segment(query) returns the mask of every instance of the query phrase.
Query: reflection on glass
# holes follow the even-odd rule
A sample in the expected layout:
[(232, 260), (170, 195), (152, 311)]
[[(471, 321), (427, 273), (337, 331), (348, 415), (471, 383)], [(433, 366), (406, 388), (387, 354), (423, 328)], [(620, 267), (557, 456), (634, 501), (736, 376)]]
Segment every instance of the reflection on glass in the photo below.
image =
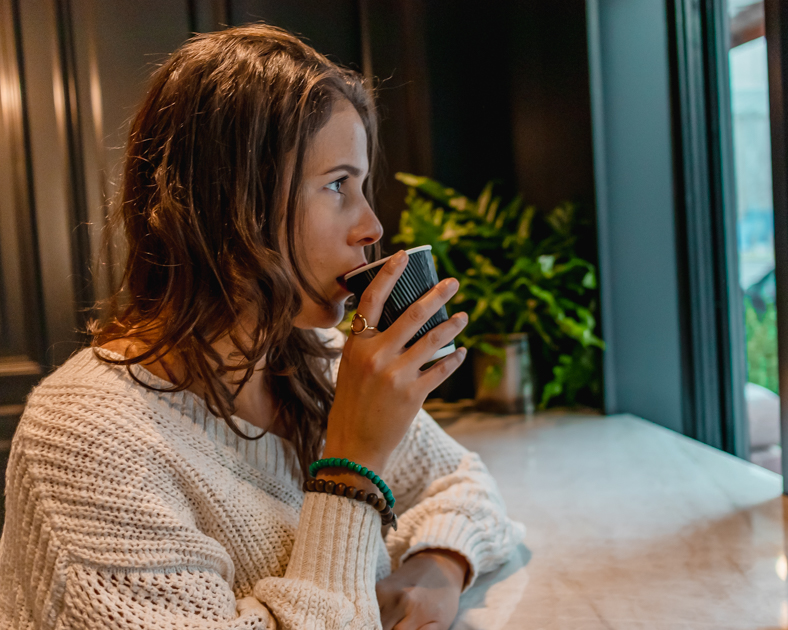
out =
[(780, 473), (780, 444), (774, 258), (774, 239), (768, 82), (763, 3), (750, 0), (728, 0), (728, 12), (730, 19), (730, 40), (729, 63), (734, 154), (740, 282), (743, 292), (748, 382), (745, 389), (751, 446), (750, 457), (751, 461)]
[(788, 558), (784, 555), (779, 556), (777, 560), (775, 569), (778, 576), (781, 580), (785, 582), (788, 577)]

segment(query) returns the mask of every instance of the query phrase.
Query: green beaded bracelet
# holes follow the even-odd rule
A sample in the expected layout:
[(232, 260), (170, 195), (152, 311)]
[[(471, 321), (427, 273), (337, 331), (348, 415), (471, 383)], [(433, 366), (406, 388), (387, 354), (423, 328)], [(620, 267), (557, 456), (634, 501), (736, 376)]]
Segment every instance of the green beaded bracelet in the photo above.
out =
[(395, 503), (395, 499), (392, 492), (384, 481), (373, 471), (345, 458), (323, 458), (312, 463), (309, 468), (310, 477), (315, 477), (317, 472), (322, 468), (339, 467), (346, 468), (353, 472), (365, 477), (370, 480), (373, 484), (379, 488), (389, 507), (393, 507)]

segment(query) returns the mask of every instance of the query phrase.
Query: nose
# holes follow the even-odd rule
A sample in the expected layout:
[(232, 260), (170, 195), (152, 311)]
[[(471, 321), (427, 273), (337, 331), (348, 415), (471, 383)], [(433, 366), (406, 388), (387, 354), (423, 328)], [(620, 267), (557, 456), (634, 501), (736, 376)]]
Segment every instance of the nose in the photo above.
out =
[(357, 224), (351, 235), (352, 245), (370, 246), (381, 239), (383, 234), (383, 228), (377, 216), (367, 201), (365, 200), (361, 215)]

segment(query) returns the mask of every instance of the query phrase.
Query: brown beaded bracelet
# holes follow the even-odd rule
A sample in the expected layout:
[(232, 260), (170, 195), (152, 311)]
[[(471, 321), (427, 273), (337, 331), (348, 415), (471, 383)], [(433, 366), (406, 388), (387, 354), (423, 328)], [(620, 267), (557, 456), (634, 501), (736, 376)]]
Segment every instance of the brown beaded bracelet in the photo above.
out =
[(379, 512), (384, 526), (391, 525), (396, 532), (397, 529), (397, 519), (396, 515), (388, 504), (385, 498), (374, 493), (367, 493), (362, 489), (356, 489), (355, 487), (322, 479), (309, 479), (303, 483), (303, 492), (317, 492), (331, 494), (365, 502)]

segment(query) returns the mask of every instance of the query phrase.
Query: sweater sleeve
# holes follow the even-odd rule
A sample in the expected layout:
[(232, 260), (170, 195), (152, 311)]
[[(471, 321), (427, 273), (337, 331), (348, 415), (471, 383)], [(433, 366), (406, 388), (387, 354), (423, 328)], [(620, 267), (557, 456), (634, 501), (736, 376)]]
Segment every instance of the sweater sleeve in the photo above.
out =
[(442, 548), (461, 553), (469, 563), (471, 575), (464, 588), (469, 588), (480, 574), (491, 571), (504, 563), (525, 534), (524, 525), (509, 520), (496, 483), (477, 454), (466, 450), (442, 430), (423, 408), (417, 415), (405, 437), (390, 458), (383, 475), (397, 499), (396, 509), (399, 517), (398, 531), (390, 530), (385, 538), (394, 571), (412, 555), (428, 548)]
[[(279, 576), (274, 572), (254, 583), (251, 592), (234, 592), (234, 564), (220, 542), (204, 533), (190, 506), (191, 497), (172, 470), (159, 443), (139, 434), (122, 437), (131, 430), (119, 422), (90, 425), (95, 414), (71, 414), (31, 401), (14, 439), (6, 477), (6, 519), (0, 546), (0, 627), (31, 630), (44, 628), (140, 630), (193, 628), (264, 630), (360, 629), (380, 628), (374, 575), (377, 553), (381, 544), (379, 515), (371, 506), (341, 497), (310, 493), (304, 498), (290, 555)], [(271, 546), (267, 540), (258, 540), (260, 547)]]
[[(396, 509), (399, 519), (397, 531), (389, 530), (386, 539), (387, 550), (391, 559), (391, 569), (395, 570), (412, 555), (426, 549), (441, 548), (458, 552), (466, 558), (470, 567), (470, 576), (465, 585), (466, 591), (479, 575), (493, 570), (505, 562), (525, 534), (525, 526), (509, 519), (496, 483), (477, 454), (468, 451), (444, 432), (423, 408), (417, 415), (401, 443), (391, 455), (383, 476), (397, 499)], [(336, 328), (318, 331), (333, 347), (343, 347), (347, 337)], [(338, 376), (339, 359), (331, 364), (331, 375), (335, 384)]]
[(129, 570), (78, 562), (66, 564), (63, 603), (55, 619), (55, 628), (128, 630), (209, 629), (215, 630), (360, 629), (378, 628), (380, 623), (373, 592), (363, 593), (374, 586), (375, 541), (380, 537), (372, 534), (381, 522), (373, 510), (355, 502), (325, 495), (310, 495), (305, 503), (293, 556), (284, 577), (267, 577), (257, 582), (251, 595), (236, 600), (230, 585), (216, 570), (200, 566), (179, 566)]

